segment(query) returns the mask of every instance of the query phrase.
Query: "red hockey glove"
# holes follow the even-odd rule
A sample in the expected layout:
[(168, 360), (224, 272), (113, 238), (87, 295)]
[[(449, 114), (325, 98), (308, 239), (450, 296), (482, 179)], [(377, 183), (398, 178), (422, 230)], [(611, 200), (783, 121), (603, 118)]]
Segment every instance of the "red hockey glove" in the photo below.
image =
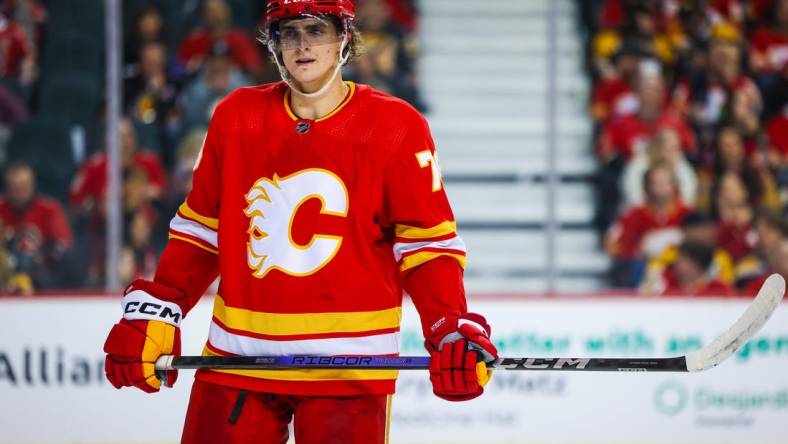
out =
[[(124, 314), (120, 322), (114, 325), (107, 338), (104, 347), (106, 353), (105, 368), (107, 379), (118, 389), (125, 386), (134, 386), (150, 394), (157, 391), (161, 388), (161, 381), (156, 377), (154, 365), (157, 358), (164, 354), (180, 355), (180, 332), (179, 325), (183, 316), (180, 306), (173, 301), (185, 300), (183, 294), (175, 289), (150, 281), (136, 280), (126, 290), (122, 303)], [(172, 386), (177, 378), (177, 371), (167, 372), (167, 385)]]
[(473, 313), (469, 313), (459, 316), (446, 316), (438, 320), (431, 328), (431, 333), (425, 344), (431, 356), (430, 377), (435, 395), (450, 401), (463, 401), (473, 399), (483, 393), (483, 388), (490, 380), (492, 372), (487, 369), (486, 363), (498, 359), (497, 351), (489, 338), (491, 329), (483, 316)]

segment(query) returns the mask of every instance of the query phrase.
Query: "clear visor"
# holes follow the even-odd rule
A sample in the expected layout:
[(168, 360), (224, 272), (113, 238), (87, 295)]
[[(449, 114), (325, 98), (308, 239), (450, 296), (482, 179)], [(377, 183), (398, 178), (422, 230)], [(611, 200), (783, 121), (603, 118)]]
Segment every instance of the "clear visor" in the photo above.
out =
[(344, 36), (343, 31), (336, 28), (335, 24), (330, 20), (320, 16), (308, 15), (304, 15), (297, 18), (282, 21), (277, 29), (274, 33), (273, 43), (277, 51), (289, 50), (301, 48), (313, 47), (341, 42)]

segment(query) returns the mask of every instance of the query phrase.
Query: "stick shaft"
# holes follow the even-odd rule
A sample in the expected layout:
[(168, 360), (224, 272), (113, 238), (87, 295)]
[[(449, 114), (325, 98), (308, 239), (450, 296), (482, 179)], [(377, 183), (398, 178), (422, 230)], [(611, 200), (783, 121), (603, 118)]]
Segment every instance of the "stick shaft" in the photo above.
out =
[[(359, 356), (269, 356), (265, 357), (243, 356), (224, 357), (220, 356), (182, 356), (178, 357), (162, 357), (157, 363), (158, 370), (186, 369), (230, 369), (261, 370), (310, 369), (354, 369), (377, 370), (410, 370), (429, 369), (430, 358), (419, 356), (381, 357)], [(608, 371), (631, 372), (655, 371), (668, 372), (686, 372), (687, 368), (684, 356), (669, 358), (503, 358), (488, 364), (488, 368), (510, 370), (551, 371)]]
[[(725, 360), (758, 331), (769, 318), (784, 297), (786, 283), (780, 275), (774, 273), (764, 283), (755, 299), (735, 324), (710, 344), (685, 356), (662, 358), (501, 358), (488, 364), (488, 368), (511, 370), (551, 371), (683, 372), (700, 371), (715, 367)], [(393, 357), (349, 356), (324, 356), (304, 355), (300, 356), (208, 356), (161, 356), (156, 362), (157, 376), (166, 382), (166, 371), (180, 369), (239, 369), (262, 370), (306, 369), (353, 369), (404, 370), (429, 369), (430, 358), (409, 356)]]

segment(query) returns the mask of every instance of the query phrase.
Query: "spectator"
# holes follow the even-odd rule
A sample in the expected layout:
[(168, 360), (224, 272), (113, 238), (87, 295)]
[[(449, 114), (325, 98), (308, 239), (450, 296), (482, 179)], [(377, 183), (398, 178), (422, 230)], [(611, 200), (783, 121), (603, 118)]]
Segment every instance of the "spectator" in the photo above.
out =
[(611, 119), (602, 126), (597, 145), (597, 153), (600, 163), (596, 186), (597, 209), (594, 222), (600, 233), (605, 232), (618, 213), (621, 200), (620, 185), (620, 178), (625, 166), (635, 155), (644, 151), (650, 139), (662, 128), (671, 128), (680, 136), (682, 149), (689, 156), (693, 156), (695, 149), (695, 139), (692, 132), (682, 119), (665, 108), (665, 95), (664, 82), (656, 66), (651, 62), (641, 63), (636, 85), (636, 91), (638, 98), (638, 113)]
[[(174, 215), (187, 196), (192, 187), (192, 174), (201, 154), (201, 149), (206, 136), (206, 127), (196, 127), (189, 131), (183, 138), (177, 148), (175, 164), (170, 176), (168, 187), (162, 200), (162, 209), (159, 214), (166, 215)], [(154, 232), (154, 245), (163, 248), (167, 241), (169, 224), (169, 218), (160, 218), (158, 221), (160, 225)]]
[(163, 19), (159, 11), (154, 7), (148, 7), (141, 10), (138, 15), (135, 23), (135, 27), (130, 34), (125, 38), (124, 53), (124, 57), (126, 77), (133, 77), (139, 75), (141, 69), (140, 65), (141, 53), (142, 48), (151, 43), (161, 43), (165, 41), (163, 29), (164, 24)]
[(126, 91), (128, 95), (127, 103), (130, 115), (137, 128), (142, 144), (160, 155), (165, 166), (170, 167), (173, 161), (172, 147), (180, 125), (180, 115), (176, 106), (177, 102), (178, 85), (168, 77), (166, 62), (166, 47), (160, 42), (151, 42), (142, 46), (140, 50), (140, 71), (139, 75), (128, 80)]
[[(781, 170), (788, 168), (788, 99), (780, 112), (773, 116), (767, 123), (765, 127), (768, 143), (768, 148), (767, 163), (769, 167)], [(788, 89), (788, 84), (785, 85)]]
[(8, 294), (28, 296), (33, 295), (33, 285), (32, 280), (26, 273), (18, 273), (16, 270), (16, 261), (12, 254), (7, 248), (4, 222), (0, 218), (0, 295), (10, 295)]
[(724, 174), (720, 179), (715, 192), (716, 215), (718, 220), (717, 245), (728, 252), (738, 266), (739, 261), (752, 253), (756, 236), (752, 233), (753, 209), (750, 203), (750, 196), (741, 175), (730, 172)]
[(415, 83), (413, 62), (414, 54), (408, 51), (415, 45), (408, 42), (407, 37), (403, 29), (391, 20), (391, 5), (384, 0), (365, 0), (359, 5), (358, 19), (361, 24), (364, 40), (365, 53), (360, 56), (353, 65), (348, 68), (351, 79), (366, 84), (404, 99), (420, 109), (425, 108), (418, 96)]
[[(122, 209), (124, 217), (124, 244), (119, 273), (125, 278), (129, 276), (132, 280), (138, 276), (147, 276), (148, 267), (151, 263), (151, 256), (154, 256), (153, 263), (155, 269), (155, 250), (151, 239), (150, 226), (156, 222), (157, 216), (149, 190), (150, 184), (147, 170), (138, 166), (132, 166), (125, 169), (122, 187)], [(104, 282), (106, 250), (103, 235), (103, 227), (97, 227), (92, 234), (101, 234), (89, 240), (88, 247), (92, 258), (88, 272), (88, 281), (91, 286), (101, 286)], [(138, 217), (145, 220), (137, 220)]]
[(166, 46), (161, 42), (155, 41), (140, 45), (137, 56), (139, 60), (137, 66), (132, 75), (128, 76), (124, 83), (125, 104), (134, 112), (134, 100), (148, 90), (158, 91), (169, 84), (175, 83), (170, 80), (167, 68), (167, 51)]
[(224, 0), (205, 0), (203, 6), (203, 27), (190, 33), (182, 43), (179, 53), (179, 60), (186, 68), (189, 73), (195, 73), (200, 70), (210, 54), (213, 47), (218, 43), (223, 43), (229, 50), (230, 57), (236, 66), (242, 69), (254, 78), (258, 78), (262, 74), (263, 64), (260, 49), (250, 34), (244, 30), (232, 27), (232, 12), (228, 3)]
[(658, 58), (664, 65), (671, 65), (674, 61), (675, 49), (674, 40), (661, 29), (662, 13), (654, 3), (650, 4), (635, 0), (606, 0), (601, 16), (601, 25), (604, 29), (593, 38), (592, 47), (595, 67), (599, 73), (603, 74), (610, 69), (609, 62), (611, 56), (626, 42), (636, 45), (643, 51), (647, 52)]
[[(415, 31), (417, 22), (416, 12), (416, 8), (414, 4), (414, 0), (385, 0), (390, 10), (391, 21), (399, 26), (408, 33)], [(363, 5), (363, 0), (358, 3)]]
[(641, 64), (640, 72), (637, 78), (636, 91), (639, 106), (637, 114), (611, 120), (603, 126), (597, 148), (600, 159), (604, 162), (608, 162), (617, 156), (628, 162), (634, 155), (645, 150), (648, 140), (661, 128), (668, 127), (674, 129), (680, 137), (682, 149), (691, 156), (695, 151), (695, 139), (689, 127), (677, 116), (666, 110), (665, 105), (665, 89), (664, 82), (657, 67), (650, 63)]
[[(16, 20), (24, 20), (24, 22), (19, 21), (18, 23), (24, 31), (30, 34), (30, 42), (39, 46), (45, 33), (45, 27), (49, 18), (47, 9), (40, 0), (0, 0), (0, 13), (7, 17)], [(25, 3), (25, 11), (20, 11), (20, 3)]]
[(659, 130), (650, 141), (647, 150), (636, 155), (625, 167), (621, 183), (622, 193), (624, 197), (626, 207), (640, 205), (644, 202), (643, 187), (644, 173), (653, 165), (660, 163), (670, 165), (677, 179), (682, 202), (691, 207), (694, 206), (697, 195), (697, 179), (695, 171), (683, 154), (681, 147), (681, 141), (677, 132), (671, 128), (666, 127)]
[(713, 248), (703, 242), (685, 241), (678, 246), (678, 257), (674, 266), (675, 278), (669, 282), (664, 294), (673, 294), (697, 296), (733, 296), (733, 291), (732, 287), (711, 276), (709, 270), (713, 260), (714, 252)]
[(768, 277), (771, 272), (770, 250), (784, 241), (788, 235), (788, 227), (780, 214), (769, 210), (760, 210), (757, 214), (753, 223), (754, 247), (752, 253), (738, 261), (736, 270), (737, 276), (736, 285), (744, 290), (750, 282), (755, 279)]
[(157, 213), (153, 205), (154, 202), (148, 191), (149, 183), (148, 173), (142, 168), (134, 167), (126, 170), (123, 183), (122, 194), (123, 210), (125, 219), (124, 226), (126, 230), (125, 242), (133, 251), (152, 249), (154, 245), (150, 241), (150, 232), (145, 236), (140, 235), (145, 232), (139, 227), (135, 228), (130, 225), (134, 222), (138, 215), (145, 220), (136, 222), (141, 225), (149, 226), (156, 223)]
[[(714, 39), (707, 53), (708, 63), (705, 67), (680, 83), (673, 95), (673, 106), (677, 109), (683, 110), (693, 123), (702, 129), (704, 145), (711, 143), (714, 128), (721, 123), (730, 122), (740, 126), (741, 133), (749, 135), (757, 130), (757, 119), (762, 107), (761, 96), (754, 82), (746, 75), (742, 73), (740, 38), (734, 29), (734, 35)], [(753, 128), (753, 117), (756, 123)]]
[(740, 31), (745, 29), (747, 17), (747, 11), (741, 1), (737, 0), (711, 0), (706, 6), (706, 13), (710, 22), (714, 25), (722, 23), (728, 24), (736, 29)]
[(143, 206), (127, 212), (124, 224), (124, 244), (121, 254), (119, 277), (122, 282), (130, 282), (137, 278), (152, 279), (155, 272), (157, 261), (157, 252), (153, 245), (152, 238), (152, 228), (155, 222), (155, 214), (149, 206)]
[[(688, 214), (681, 223), (682, 237), (682, 242), (691, 242), (705, 245), (713, 250), (713, 258), (707, 273), (710, 278), (717, 280), (728, 286), (733, 286), (735, 279), (735, 274), (732, 259), (726, 251), (716, 247), (716, 224), (714, 220), (702, 213), (693, 212)], [(678, 245), (671, 245), (658, 255), (649, 260), (645, 278), (640, 288), (641, 293), (652, 295), (663, 294), (669, 287), (674, 288), (678, 286), (677, 282), (675, 266), (679, 256), (679, 250)]]
[(773, 80), (774, 75), (782, 71), (788, 62), (788, 0), (776, 0), (772, 17), (774, 23), (770, 26), (761, 26), (753, 32), (750, 41), (750, 64), (758, 79), (769, 89), (767, 85)]
[(219, 101), (233, 90), (250, 84), (249, 79), (233, 65), (229, 52), (229, 48), (222, 43), (217, 43), (212, 49), (205, 63), (205, 69), (185, 90), (183, 96), (183, 124), (185, 128), (200, 127), (207, 127), (214, 110)]
[(613, 56), (611, 68), (602, 73), (599, 80), (593, 87), (590, 110), (592, 117), (599, 123), (603, 123), (609, 118), (630, 115), (636, 113), (638, 108), (638, 100), (632, 88), (636, 78), (640, 61), (648, 57), (648, 53), (643, 52), (638, 46), (624, 42)]
[[(82, 167), (72, 183), (69, 198), (71, 207), (78, 213), (84, 215), (92, 214), (102, 220), (104, 213), (104, 204), (107, 182), (107, 152), (100, 152), (90, 157)], [(160, 161), (156, 155), (138, 147), (136, 136), (132, 123), (126, 118), (120, 125), (121, 145), (121, 161), (124, 172), (134, 167), (146, 171), (148, 182), (146, 189), (146, 195), (151, 201), (160, 197), (165, 184), (165, 173)]]
[(647, 259), (660, 253), (669, 245), (679, 243), (681, 236), (679, 227), (683, 219), (690, 211), (679, 199), (676, 178), (670, 165), (661, 163), (653, 166), (645, 173), (644, 185), (645, 203), (625, 211), (610, 229), (606, 239), (606, 250), (613, 259), (612, 279), (614, 286), (632, 288), (637, 287), (642, 277)]
[(788, 102), (788, 63), (786, 63), (780, 71), (775, 75), (773, 80), (769, 81), (766, 85), (762, 86), (762, 93), (765, 99), (764, 108), (763, 119), (767, 121), (775, 116), (785, 112), (784, 109)]
[(788, 240), (783, 239), (767, 251), (767, 255), (768, 269), (760, 275), (746, 284), (742, 291), (742, 295), (747, 296), (755, 296), (765, 281), (772, 273), (779, 273), (783, 278), (788, 279)]
[(57, 201), (36, 193), (34, 171), (28, 164), (16, 163), (9, 166), (6, 171), (4, 196), (0, 201), (0, 217), (3, 221), (5, 234), (10, 243), (17, 262), (17, 270), (32, 277), (34, 288), (55, 288), (59, 282), (58, 268), (65, 257), (73, 242), (71, 229), (63, 209)]
[(12, 81), (14, 85), (23, 89), (29, 87), (35, 78), (35, 49), (30, 46), (22, 28), (4, 14), (0, 13), (0, 48), (4, 49), (0, 53), (0, 79), (7, 81)]
[(718, 186), (718, 182), (727, 173), (737, 174), (742, 180), (748, 193), (750, 205), (776, 209), (781, 205), (776, 183), (768, 169), (762, 168), (756, 169), (748, 158), (743, 140), (738, 130), (734, 127), (728, 126), (720, 129), (717, 136), (715, 160), (713, 169), (705, 168), (701, 170), (699, 175), (700, 189), (698, 201), (698, 208), (702, 211), (713, 212), (712, 196)]

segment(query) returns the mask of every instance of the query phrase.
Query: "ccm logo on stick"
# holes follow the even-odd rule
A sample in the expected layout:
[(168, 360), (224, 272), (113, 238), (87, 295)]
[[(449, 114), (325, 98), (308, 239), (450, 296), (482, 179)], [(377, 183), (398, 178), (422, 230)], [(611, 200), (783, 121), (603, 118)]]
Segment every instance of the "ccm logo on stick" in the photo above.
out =
[(181, 314), (173, 311), (168, 307), (158, 304), (150, 302), (131, 301), (126, 304), (124, 310), (124, 314), (138, 313), (150, 316), (158, 317), (165, 321), (169, 319), (172, 322), (176, 324), (180, 322)]
[(585, 358), (578, 358), (574, 359), (570, 358), (547, 358), (543, 359), (535, 358), (516, 359), (511, 359), (512, 363), (507, 359), (498, 366), (501, 368), (512, 368), (521, 367), (529, 369), (547, 369), (549, 368), (560, 369), (566, 366), (574, 366), (578, 369), (584, 369), (588, 364), (591, 359)]

